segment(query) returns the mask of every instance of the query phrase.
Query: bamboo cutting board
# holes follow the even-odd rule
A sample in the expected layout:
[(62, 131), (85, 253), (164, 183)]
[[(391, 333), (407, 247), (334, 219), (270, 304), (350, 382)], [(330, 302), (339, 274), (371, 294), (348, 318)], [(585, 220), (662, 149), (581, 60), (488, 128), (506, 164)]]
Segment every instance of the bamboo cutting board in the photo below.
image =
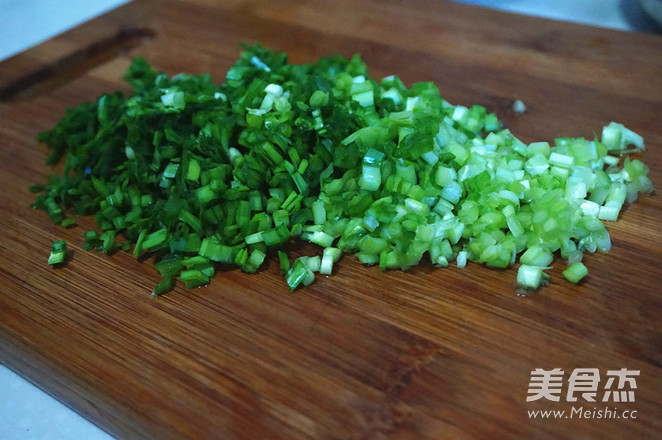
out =
[[(289, 294), (274, 260), (256, 276), (234, 271), (218, 273), (210, 287), (188, 291), (180, 287), (160, 299), (148, 295), (158, 278), (151, 261), (140, 263), (123, 252), (111, 257), (82, 250), (83, 232), (94, 227), (93, 219), (79, 219), (80, 227), (65, 229), (52, 225), (44, 212), (31, 210), (30, 184), (44, 181), (53, 170), (44, 165), (47, 151), (33, 139), (37, 133), (53, 126), (67, 108), (125, 86), (120, 79), (132, 56), (139, 54), (168, 74), (210, 72), (218, 84), (240, 53), (239, 42), (260, 43), (287, 52), (294, 63), (311, 62), (324, 55), (361, 53), (376, 77), (397, 73), (405, 82), (434, 81), (449, 102), (468, 105), (479, 102), (497, 113), (514, 133), (525, 141), (550, 140), (560, 135), (592, 137), (613, 119), (643, 135), (649, 148), (642, 157), (656, 186), (662, 185), (662, 37), (613, 31), (497, 12), (439, 0), (299, 1), (137, 0), (128, 5), (0, 64), (0, 360), (119, 438), (188, 439), (577, 439), (659, 438), (662, 432), (661, 226), (662, 208), (659, 196), (643, 196), (609, 226), (614, 246), (611, 253), (586, 256), (590, 277), (577, 287), (561, 279), (562, 262), (552, 272), (552, 284), (531, 297), (515, 295), (515, 270), (494, 270), (475, 265), (437, 270), (425, 265), (406, 273), (363, 267), (353, 258), (344, 258), (332, 278), (319, 277), (311, 287)], [(567, 401), (568, 378), (576, 368), (598, 368), (601, 378), (598, 399), (603, 396), (608, 370), (638, 370), (634, 402)], [(526, 401), (532, 370), (561, 368), (565, 373), (560, 401)], [(621, 418), (529, 418), (531, 410), (598, 410), (608, 406)], [(75, 258), (64, 268), (53, 270), (45, 264), (52, 240), (67, 239)], [(511, 109), (514, 99), (525, 101), (529, 111), (517, 116)]]

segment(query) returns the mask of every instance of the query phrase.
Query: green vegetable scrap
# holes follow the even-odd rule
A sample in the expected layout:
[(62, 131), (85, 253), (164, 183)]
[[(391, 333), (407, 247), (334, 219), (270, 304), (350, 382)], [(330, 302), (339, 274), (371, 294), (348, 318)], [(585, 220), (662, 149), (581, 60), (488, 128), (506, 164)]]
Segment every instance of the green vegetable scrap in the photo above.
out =
[[(653, 188), (644, 163), (615, 155), (645, 149), (641, 137), (616, 122), (604, 128), (601, 140), (561, 138), (527, 145), (516, 138), (484, 107), (453, 106), (442, 98), (433, 83), (418, 83), (407, 89), (396, 76), (373, 80), (358, 55), (349, 60), (335, 55), (304, 66), (288, 64), (286, 55), (257, 46), (247, 48), (220, 87), (212, 83), (211, 76), (180, 74), (171, 78), (152, 69), (141, 57), (134, 60), (125, 77), (135, 90), (129, 98), (115, 92), (69, 110), (56, 127), (38, 137), (51, 148), (50, 165), (66, 157), (63, 174), (34, 189), (42, 193), (33, 205), (48, 212), (54, 222), (69, 225), (65, 212), (95, 216), (99, 230), (85, 233), (85, 247), (107, 253), (133, 248), (134, 257), (157, 256), (156, 268), (164, 278), (153, 291), (158, 295), (171, 289), (178, 277), (189, 288), (208, 284), (219, 264), (235, 265), (249, 274), (258, 271), (269, 254), (277, 254), (281, 270), (290, 289), (312, 283), (316, 273), (329, 275), (343, 252), (353, 254), (363, 263), (386, 269), (406, 269), (427, 258), (441, 268), (455, 261), (460, 268), (472, 261), (501, 269), (519, 263), (518, 284), (535, 290), (549, 278), (546, 272), (557, 254), (569, 262), (564, 277), (576, 283), (588, 273), (580, 261), (584, 252), (607, 251), (612, 245), (603, 221), (616, 221), (623, 205)], [(321, 255), (290, 260), (283, 246), (298, 239), (320, 245)]]
[(65, 240), (61, 240), (53, 242), (51, 248), (51, 252), (48, 259), (48, 265), (60, 265), (66, 262), (67, 254), (67, 244)]

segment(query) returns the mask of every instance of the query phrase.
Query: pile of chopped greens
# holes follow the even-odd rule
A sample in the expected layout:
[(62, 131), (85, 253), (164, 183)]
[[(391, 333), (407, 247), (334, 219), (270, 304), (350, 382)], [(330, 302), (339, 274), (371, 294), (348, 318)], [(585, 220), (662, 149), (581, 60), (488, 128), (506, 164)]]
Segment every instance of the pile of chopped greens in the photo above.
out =
[[(167, 75), (153, 70), (144, 59), (136, 58), (125, 75), (134, 92), (127, 98), (117, 91), (69, 110), (56, 127), (37, 138), (51, 147), (49, 165), (65, 158), (64, 173), (33, 189), (41, 194), (33, 206), (47, 211), (53, 221), (67, 227), (75, 222), (65, 214), (94, 215), (99, 229), (85, 233), (85, 248), (109, 253), (122, 248), (138, 258), (156, 256), (155, 266), (164, 279), (154, 288), (155, 295), (169, 291), (178, 277), (189, 288), (208, 284), (220, 264), (236, 265), (245, 272), (257, 272), (269, 254), (277, 255), (289, 289), (312, 283), (316, 273), (328, 275), (343, 253), (353, 254), (364, 264), (404, 270), (428, 258), (435, 266), (465, 266), (468, 260), (503, 269), (519, 262), (518, 284), (532, 290), (545, 283), (555, 254), (568, 261), (564, 276), (575, 284), (589, 272), (581, 262), (584, 252), (608, 251), (612, 245), (604, 221), (616, 221), (624, 204), (653, 189), (645, 164), (618, 155), (644, 149), (643, 138), (613, 121), (603, 129), (601, 140), (557, 138), (552, 146), (546, 142), (522, 143), (482, 106), (453, 106), (443, 99), (434, 84), (425, 81), (406, 88), (396, 76), (373, 80), (359, 56), (322, 58), (315, 64), (289, 65), (286, 55), (257, 46), (247, 47), (221, 86), (214, 85), (209, 75)], [(312, 242), (321, 248), (318, 255), (292, 259), (285, 251), (296, 240)]]

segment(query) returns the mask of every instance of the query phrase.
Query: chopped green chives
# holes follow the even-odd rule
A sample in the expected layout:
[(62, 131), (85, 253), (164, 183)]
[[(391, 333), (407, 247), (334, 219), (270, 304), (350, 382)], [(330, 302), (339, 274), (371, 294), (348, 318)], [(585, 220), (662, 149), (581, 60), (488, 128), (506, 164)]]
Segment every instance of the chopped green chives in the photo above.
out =
[[(172, 289), (178, 277), (188, 288), (208, 284), (219, 264), (229, 264), (253, 274), (275, 253), (289, 289), (312, 283), (316, 272), (329, 276), (342, 253), (353, 253), (363, 264), (378, 265), (383, 270), (406, 269), (427, 258), (434, 266), (465, 266), (470, 261), (504, 269), (519, 262), (518, 284), (532, 290), (546, 282), (555, 254), (569, 262), (563, 276), (575, 284), (588, 273), (581, 261), (584, 252), (608, 251), (613, 246), (604, 222), (617, 220), (626, 204), (654, 189), (645, 164), (620, 155), (645, 149), (642, 137), (614, 121), (603, 128), (601, 139), (566, 138), (525, 145), (482, 106), (454, 106), (443, 99), (433, 83), (416, 83), (409, 89), (394, 75), (378, 81), (368, 76), (367, 67), (357, 55), (350, 60), (337, 56), (306, 65), (290, 65), (284, 55), (256, 45), (247, 48), (220, 86), (212, 83), (210, 75), (167, 77), (136, 57), (126, 75), (133, 94), (111, 93), (68, 111), (57, 127), (38, 136), (51, 148), (48, 164), (65, 157), (64, 173), (30, 189), (41, 193), (33, 205), (45, 211), (53, 221), (67, 228), (75, 222), (64, 214), (95, 215), (98, 231), (86, 232), (84, 247), (106, 253), (133, 248), (135, 258), (156, 256), (155, 266), (164, 279), (153, 289), (156, 296)], [(322, 256), (300, 257), (291, 264), (285, 249), (295, 240), (309, 241), (323, 248)], [(51, 251), (50, 264), (65, 261), (66, 249)]]
[(168, 232), (166, 228), (162, 228), (158, 230), (151, 233), (146, 236), (142, 244), (142, 249), (149, 249), (157, 246), (163, 243), (167, 240), (168, 236)]
[(333, 270), (333, 264), (338, 261), (342, 253), (342, 251), (338, 248), (328, 247), (324, 249), (322, 258), (320, 264), (319, 271), (321, 274), (330, 275)]
[(576, 284), (588, 274), (588, 270), (585, 265), (581, 262), (576, 262), (571, 265), (565, 270), (562, 273), (567, 280), (571, 282)]
[(523, 263), (518, 270), (517, 279), (518, 284), (523, 287), (530, 289), (536, 289), (542, 284), (543, 278), (543, 272), (542, 268), (534, 266), (524, 265)]
[(189, 212), (185, 210), (181, 210), (179, 214), (179, 219), (189, 225), (193, 230), (197, 232), (201, 232), (202, 228), (201, 224), (200, 219)]
[(327, 217), (326, 211), (323, 200), (317, 200), (312, 204), (312, 208), (313, 220), (314, 224), (319, 225), (326, 223)]
[(310, 257), (301, 257), (302, 260), (307, 267), (313, 272), (319, 272), (320, 270), (321, 264), (321, 260), (320, 256), (314, 256)]
[(334, 240), (333, 236), (330, 235), (322, 231), (312, 232), (308, 237), (309, 241), (313, 243), (317, 244), (322, 247), (330, 247)]
[(247, 261), (247, 265), (250, 266), (253, 271), (257, 270), (261, 266), (264, 261), (266, 257), (265, 253), (259, 249), (255, 249), (249, 256)]
[(287, 283), (290, 288), (290, 291), (294, 291), (298, 286), (302, 284), (307, 285), (311, 283), (314, 278), (314, 274), (299, 257), (291, 267), (286, 274), (285, 277)]
[(291, 266), (289, 260), (287, 253), (284, 252), (279, 250), (278, 252), (279, 262), (281, 274), (285, 275), (290, 269)]
[(200, 270), (194, 269), (189, 270), (183, 270), (180, 274), (180, 278), (185, 284), (188, 289), (205, 285), (209, 283), (210, 277), (204, 273)]
[(520, 257), (520, 262), (526, 265), (542, 267), (548, 266), (553, 260), (553, 254), (546, 249), (540, 245), (534, 245), (526, 250)]
[[(137, 238), (133, 253), (134, 258), (135, 257), (139, 257), (142, 252), (143, 248), (143, 244), (148, 232), (146, 229), (142, 229), (139, 234), (138, 238)], [(96, 231), (89, 231), (95, 234), (93, 235), (96, 235)]]
[(329, 100), (329, 94), (321, 90), (315, 90), (312, 94), (309, 100), (309, 104), (313, 107), (319, 107), (323, 106), (327, 104)]
[(197, 160), (193, 159), (191, 159), (188, 163), (187, 173), (186, 175), (186, 179), (192, 181), (198, 181), (199, 179), (201, 169), (200, 164)]
[(58, 265), (63, 263), (66, 261), (67, 253), (67, 244), (65, 240), (59, 240), (61, 241), (56, 241), (52, 243), (51, 250), (48, 260), (48, 264), (53, 265)]
[(70, 227), (75, 225), (77, 223), (71, 218), (66, 218), (59, 224), (64, 227)]

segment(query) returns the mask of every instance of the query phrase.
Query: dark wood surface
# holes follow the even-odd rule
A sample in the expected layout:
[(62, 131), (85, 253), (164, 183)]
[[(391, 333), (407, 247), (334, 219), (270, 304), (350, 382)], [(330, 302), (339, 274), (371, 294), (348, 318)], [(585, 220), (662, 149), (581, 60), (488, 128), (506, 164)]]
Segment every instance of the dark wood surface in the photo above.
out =
[[(591, 275), (578, 287), (563, 281), (558, 263), (550, 286), (529, 298), (515, 295), (515, 270), (493, 270), (475, 265), (437, 270), (424, 265), (407, 273), (366, 268), (350, 257), (343, 259), (333, 277), (320, 277), (311, 287), (289, 294), (274, 260), (256, 276), (234, 271), (218, 273), (209, 287), (186, 292), (182, 287), (159, 299), (148, 295), (158, 278), (150, 261), (141, 264), (123, 252), (110, 257), (82, 250), (83, 232), (94, 225), (92, 219), (81, 219), (79, 228), (65, 229), (52, 225), (44, 212), (32, 210), (28, 185), (44, 181), (53, 170), (44, 165), (46, 150), (33, 139), (37, 133), (52, 126), (70, 106), (125, 86), (120, 79), (132, 56), (140, 54), (164, 72), (210, 73), (219, 83), (240, 52), (239, 42), (256, 42), (290, 53), (291, 62), (310, 62), (323, 55), (361, 53), (376, 77), (397, 73), (406, 82), (435, 81), (448, 101), (459, 104), (483, 103), (525, 141), (550, 140), (559, 135), (592, 137), (613, 119), (644, 135), (649, 150), (642, 155), (658, 188), (662, 180), (662, 37), (614, 31), (497, 12), (438, 0), (331, 1), (137, 1), (0, 64), (0, 360), (119, 438), (190, 439), (459, 439), (468, 438), (587, 439), (660, 438), (662, 427), (661, 225), (662, 209), (659, 196), (644, 196), (609, 227), (614, 245), (612, 252), (585, 257)], [(525, 402), (531, 370), (561, 368), (567, 373), (583, 367), (600, 369), (601, 374), (620, 368), (639, 370), (635, 402), (608, 405), (637, 412), (637, 420), (529, 419), (527, 410), (604, 407), (601, 403), (576, 402), (557, 402)], [(67, 239), (75, 257), (65, 268), (54, 270), (45, 264), (52, 240)], [(521, 116), (510, 111), (514, 99), (523, 99), (529, 110)]]

